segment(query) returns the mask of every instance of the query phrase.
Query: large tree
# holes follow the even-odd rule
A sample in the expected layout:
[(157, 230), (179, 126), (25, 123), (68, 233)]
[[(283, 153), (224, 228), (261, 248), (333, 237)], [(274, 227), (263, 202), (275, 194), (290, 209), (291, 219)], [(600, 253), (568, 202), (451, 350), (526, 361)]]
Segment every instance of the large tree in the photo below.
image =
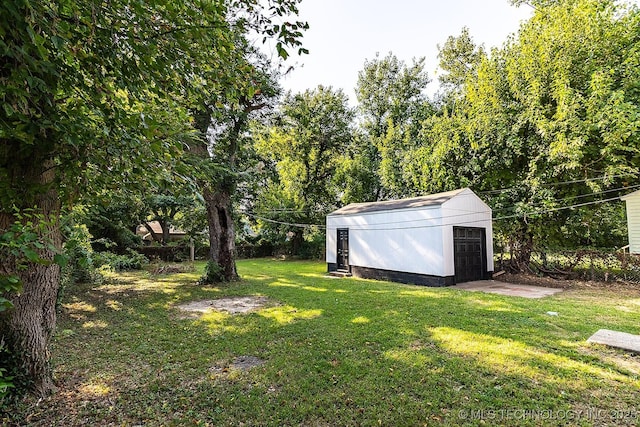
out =
[[(426, 143), (414, 152), (412, 158), (422, 186), (427, 190), (444, 190), (467, 185), (485, 193), (494, 210), (498, 232), (505, 237), (514, 254), (514, 266), (526, 268), (534, 245), (538, 242), (548, 245), (611, 244), (615, 242), (608, 228), (586, 227), (605, 215), (605, 210), (596, 203), (572, 209), (566, 207), (615, 197), (619, 192), (613, 191), (637, 179), (640, 162), (640, 142), (637, 131), (640, 125), (640, 75), (638, 71), (640, 14), (636, 8), (627, 8), (614, 1), (585, 0), (531, 1), (535, 8), (534, 15), (504, 47), (481, 59), (474, 71), (465, 77), (461, 102), (456, 103), (454, 109), (430, 121), (425, 127)], [(619, 219), (618, 213), (607, 210), (609, 217)], [(586, 239), (582, 230), (587, 230), (590, 237)]]
[(424, 67), (424, 58), (416, 59), (409, 66), (390, 52), (385, 58), (377, 57), (365, 62), (363, 70), (359, 72), (356, 91), (362, 132), (352, 150), (351, 169), (357, 172), (364, 169), (365, 173), (357, 173), (368, 187), (360, 185), (362, 193), (354, 201), (372, 201), (411, 195), (411, 191), (406, 185), (404, 173), (408, 151), (416, 145), (422, 121), (434, 112), (426, 94), (426, 87), (430, 81)]
[(475, 44), (471, 36), (467, 27), (463, 27), (460, 36), (449, 36), (442, 46), (438, 45), (438, 50), (439, 68), (442, 71), (438, 78), (443, 88), (449, 97), (459, 93), (463, 93), (464, 85), (468, 78), (477, 72), (477, 67), (481, 61), (485, 56), (484, 48)]
[(0, 95), (4, 102), (0, 114), (0, 229), (5, 230), (26, 216), (20, 214), (31, 208), (41, 221), (40, 236), (51, 244), (41, 245), (38, 255), (40, 262), (31, 262), (23, 269), (15, 256), (2, 253), (3, 274), (17, 276), (24, 291), (2, 292), (14, 307), (0, 313), (0, 332), (18, 361), (13, 368), (31, 382), (34, 392), (45, 394), (54, 389), (49, 360), (49, 340), (55, 326), (55, 303), (61, 269), (53, 262), (62, 244), (59, 221), (61, 207), (83, 189), (91, 191), (106, 185), (136, 185), (148, 165), (178, 154), (183, 144), (196, 134), (188, 112), (190, 107), (201, 104), (214, 92), (242, 86), (235, 78), (234, 52), (237, 33), (253, 28), (259, 33), (276, 36), (281, 56), (286, 55), (286, 46), (299, 43), (293, 27), (270, 21), (272, 16), (285, 16), (295, 9), (297, 0), (272, 0), (262, 4), (252, 0), (199, 2), (162, 0), (150, 3), (115, 0), (108, 2), (81, 0), (67, 2), (8, 0), (0, 4), (0, 25), (2, 53), (0, 64)]
[(249, 122), (263, 110), (273, 108), (279, 89), (275, 81), (277, 73), (270, 69), (270, 64), (248, 44), (238, 50), (240, 67), (247, 88), (238, 95), (231, 93), (220, 93), (197, 112), (197, 122), (202, 134), (201, 142), (193, 145), (190, 151), (192, 163), (200, 170), (196, 175), (196, 182), (204, 200), (209, 231), (209, 266), (219, 272), (206, 280), (232, 281), (238, 278), (235, 262), (235, 219), (233, 213), (233, 204), (237, 187), (249, 179), (245, 175), (251, 171), (250, 157), (252, 136), (249, 130)]
[(260, 134), (257, 141), (258, 152), (274, 165), (276, 173), (273, 180), (263, 189), (256, 205), (256, 214), (262, 218), (264, 228), (282, 228), (293, 235), (291, 239), (293, 254), (297, 255), (304, 236), (304, 224), (319, 224), (324, 222), (324, 217), (338, 205), (342, 188), (335, 179), (337, 170), (352, 139), (353, 110), (348, 106), (347, 97), (341, 90), (334, 90), (330, 87), (319, 87), (295, 95), (287, 94), (273, 123)]

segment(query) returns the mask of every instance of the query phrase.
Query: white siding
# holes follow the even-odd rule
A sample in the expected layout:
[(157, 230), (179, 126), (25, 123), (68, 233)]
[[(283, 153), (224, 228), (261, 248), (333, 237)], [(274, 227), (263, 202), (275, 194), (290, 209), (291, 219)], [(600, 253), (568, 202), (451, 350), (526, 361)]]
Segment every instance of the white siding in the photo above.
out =
[(327, 244), (326, 251), (328, 263), (336, 263), (336, 244), (337, 228), (349, 228), (349, 265), (438, 276), (444, 276), (444, 257), (442, 248), (441, 209), (437, 207), (374, 212), (362, 214), (327, 216)]
[(631, 253), (640, 254), (640, 192), (635, 192), (625, 197), (627, 217), (628, 231), (630, 250)]
[(337, 228), (349, 228), (349, 265), (356, 266), (444, 277), (455, 275), (453, 236), (453, 226), (485, 228), (486, 232), (487, 270), (493, 272), (493, 245), (491, 209), (470, 190), (467, 189), (440, 205), (343, 215), (328, 215), (327, 220), (326, 259), (327, 263), (335, 263), (337, 255)]

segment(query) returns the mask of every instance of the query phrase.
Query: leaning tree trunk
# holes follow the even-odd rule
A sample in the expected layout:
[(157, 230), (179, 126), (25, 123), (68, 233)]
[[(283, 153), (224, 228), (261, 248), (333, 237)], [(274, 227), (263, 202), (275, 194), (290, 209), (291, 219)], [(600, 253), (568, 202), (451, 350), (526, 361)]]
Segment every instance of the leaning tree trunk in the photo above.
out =
[(209, 260), (217, 263), (221, 270), (224, 281), (233, 281), (238, 279), (235, 258), (235, 237), (234, 224), (232, 216), (231, 199), (229, 192), (222, 189), (213, 189), (205, 187), (203, 193), (203, 197), (205, 201), (207, 214), (207, 218), (209, 229), (209, 241), (210, 245), (209, 256)]
[(293, 256), (297, 256), (301, 255), (301, 251), (304, 240), (304, 235), (303, 230), (299, 229), (297, 229), (294, 233), (291, 244), (291, 253)]
[(533, 235), (526, 223), (522, 223), (520, 229), (513, 233), (510, 244), (512, 256), (510, 264), (511, 268), (514, 272), (526, 272), (531, 271), (530, 266), (533, 249), (534, 246)]
[[(4, 340), (15, 360), (14, 367), (18, 375), (28, 382), (33, 392), (43, 396), (55, 390), (50, 364), (49, 343), (56, 325), (56, 314), (55, 310), (60, 278), (60, 267), (53, 262), (56, 253), (61, 247), (61, 234), (59, 222), (60, 210), (60, 200), (57, 192), (52, 185), (55, 176), (52, 162), (45, 162), (35, 166), (36, 171), (22, 171), (21, 177), (24, 181), (24, 186), (33, 185), (37, 188), (49, 188), (45, 191), (38, 190), (36, 194), (23, 200), (24, 205), (16, 207), (24, 212), (25, 208), (33, 209), (34, 213), (42, 215), (44, 224), (41, 228), (36, 223), (40, 241), (45, 243), (37, 252), (41, 262), (27, 262), (25, 268), (20, 268), (19, 264), (25, 265), (25, 261), (4, 253), (1, 258), (3, 274), (16, 274), (22, 282), (22, 291), (4, 296), (14, 305), (8, 310), (0, 313), (0, 339)], [(16, 216), (5, 208), (0, 214), (0, 229), (5, 229), (17, 220)]]

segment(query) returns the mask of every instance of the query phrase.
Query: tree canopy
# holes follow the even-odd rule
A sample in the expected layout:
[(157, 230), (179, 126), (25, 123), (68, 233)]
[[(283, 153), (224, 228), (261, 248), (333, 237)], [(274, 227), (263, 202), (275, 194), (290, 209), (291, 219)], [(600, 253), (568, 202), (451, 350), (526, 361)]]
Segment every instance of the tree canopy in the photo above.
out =
[(163, 0), (152, 2), (73, 0), (61, 2), (10, 0), (0, 4), (0, 44), (3, 59), (0, 65), (0, 95), (4, 102), (0, 114), (0, 229), (6, 229), (25, 216), (15, 215), (32, 208), (47, 226), (38, 231), (52, 243), (41, 248), (39, 255), (43, 262), (30, 264), (26, 270), (15, 256), (2, 256), (6, 274), (16, 273), (25, 288), (22, 293), (6, 292), (14, 308), (0, 313), (1, 330), (12, 351), (22, 356), (17, 368), (31, 380), (33, 389), (44, 395), (53, 388), (48, 361), (48, 342), (55, 325), (55, 302), (60, 276), (59, 266), (51, 263), (62, 246), (59, 219), (61, 208), (82, 192), (92, 193), (104, 188), (135, 188), (148, 170), (161, 167), (163, 160), (177, 157), (187, 143), (197, 140), (198, 134), (190, 111), (222, 95), (227, 99), (253, 95), (243, 77), (251, 73), (251, 65), (243, 60), (242, 46), (249, 31), (275, 39), (280, 57), (286, 57), (291, 47), (304, 51), (299, 40), (306, 23), (288, 20), (287, 16), (296, 14), (298, 0), (182, 1), (178, 2)]

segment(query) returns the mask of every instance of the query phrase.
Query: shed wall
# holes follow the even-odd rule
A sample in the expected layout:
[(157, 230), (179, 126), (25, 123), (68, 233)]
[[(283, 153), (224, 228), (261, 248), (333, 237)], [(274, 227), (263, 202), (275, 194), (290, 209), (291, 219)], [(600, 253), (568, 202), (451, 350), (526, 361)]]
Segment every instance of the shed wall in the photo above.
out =
[(640, 192), (636, 192), (628, 196), (625, 201), (626, 205), (628, 232), (630, 251), (631, 253), (640, 254)]
[(445, 272), (446, 277), (456, 274), (455, 273), (453, 231), (453, 226), (485, 228), (486, 236), (485, 244), (486, 248), (486, 261), (487, 271), (491, 272), (494, 270), (493, 253), (492, 215), (490, 207), (471, 192), (464, 192), (446, 202), (442, 206), (443, 224), (442, 228), (443, 248)]
[(349, 228), (349, 264), (354, 266), (438, 276), (445, 276), (445, 260), (442, 243), (443, 237), (441, 223), (442, 211), (439, 207), (402, 210), (373, 212), (359, 215), (327, 216), (327, 240), (326, 255), (327, 263), (335, 263), (337, 243), (336, 238), (338, 228)]

